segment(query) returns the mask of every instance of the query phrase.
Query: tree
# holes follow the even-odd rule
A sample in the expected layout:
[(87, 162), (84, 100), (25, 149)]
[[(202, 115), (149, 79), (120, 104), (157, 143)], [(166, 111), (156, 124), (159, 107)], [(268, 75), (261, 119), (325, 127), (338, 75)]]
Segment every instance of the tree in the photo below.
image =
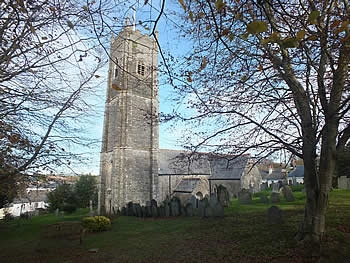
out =
[(344, 148), (349, 141), (350, 133), (349, 108), (349, 65), (350, 39), (348, 15), (350, 11), (348, 1), (260, 1), (244, 0), (238, 1), (178, 0), (185, 12), (184, 22), (178, 29), (192, 40), (193, 47), (180, 63), (172, 66), (169, 62), (170, 79), (179, 95), (178, 99), (189, 110), (176, 112), (163, 118), (170, 119), (176, 118), (189, 124), (191, 133), (185, 143), (193, 150), (201, 149), (238, 154), (253, 152), (262, 159), (284, 149), (304, 160), (306, 196), (305, 215), (297, 238), (313, 245), (318, 245), (325, 231), (325, 218), (331, 181), (335, 168), (337, 151)]
[[(77, 0), (56, 1), (52, 0), (25, 1), (20, 0), (6, 0), (0, 2), (0, 41), (1, 45), (0, 60), (0, 173), (1, 181), (11, 183), (13, 192), (20, 183), (13, 183), (13, 178), (25, 172), (32, 173), (37, 169), (46, 170), (53, 170), (59, 166), (71, 167), (70, 163), (77, 160), (81, 162), (84, 158), (80, 153), (74, 151), (77, 145), (84, 147), (90, 147), (93, 142), (92, 138), (81, 136), (84, 118), (92, 113), (91, 104), (88, 100), (89, 96), (94, 94), (99, 83), (98, 71), (105, 63), (101, 52), (97, 48), (101, 42), (96, 41), (96, 36), (93, 30), (100, 18), (100, 12), (105, 11), (101, 6), (96, 6), (94, 1), (88, 3)], [(10, 202), (14, 194), (9, 194), (7, 198)]]
[(73, 185), (71, 185), (64, 183), (65, 184), (58, 185), (55, 190), (51, 191), (47, 196), (48, 196), (49, 209), (50, 211), (54, 211), (57, 209), (64, 211), (70, 212), (74, 212), (74, 211), (77, 207), (77, 198)]
[(89, 206), (90, 201), (91, 199), (96, 206), (97, 202), (97, 193), (98, 195), (97, 188), (97, 183), (96, 178), (95, 176), (87, 175), (84, 175), (80, 176), (78, 181), (75, 183), (74, 190), (78, 200), (78, 204), (77, 202), (78, 207), (84, 208)]

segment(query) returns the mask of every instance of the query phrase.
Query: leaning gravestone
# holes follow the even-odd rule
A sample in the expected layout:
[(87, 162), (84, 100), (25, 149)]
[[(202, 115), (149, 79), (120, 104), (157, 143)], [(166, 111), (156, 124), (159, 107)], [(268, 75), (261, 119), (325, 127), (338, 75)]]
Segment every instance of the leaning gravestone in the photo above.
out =
[(242, 189), (238, 194), (238, 199), (240, 204), (251, 204), (252, 202), (252, 195), (250, 191), (245, 189)]
[(275, 192), (272, 192), (270, 197), (271, 203), (279, 203), (280, 201), (280, 194)]
[(224, 215), (224, 208), (215, 195), (211, 195), (211, 197), (209, 201), (209, 210), (208, 217), (223, 217)]
[(263, 191), (267, 189), (268, 188), (267, 183), (262, 183), (261, 186), (261, 191)]
[(271, 225), (276, 224), (281, 224), (283, 221), (282, 214), (282, 210), (280, 209), (276, 206), (272, 206), (268, 209), (267, 214), (267, 223)]
[(219, 185), (217, 188), (217, 198), (222, 206), (225, 207), (227, 207), (229, 204), (230, 199), (229, 197), (229, 193), (227, 189), (227, 188), (222, 185)]
[(290, 187), (286, 185), (282, 187), (281, 190), (282, 195), (283, 195), (287, 202), (291, 202), (295, 201), (295, 198)]
[(129, 202), (127, 205), (126, 211), (126, 215), (129, 216), (134, 216), (133, 206), (133, 202)]

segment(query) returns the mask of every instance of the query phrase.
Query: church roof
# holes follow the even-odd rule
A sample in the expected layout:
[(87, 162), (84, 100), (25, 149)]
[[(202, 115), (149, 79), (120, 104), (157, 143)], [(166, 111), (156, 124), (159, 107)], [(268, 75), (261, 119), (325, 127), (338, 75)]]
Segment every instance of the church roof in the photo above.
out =
[(197, 187), (200, 182), (200, 179), (198, 178), (193, 178), (189, 179), (185, 178), (180, 181), (180, 182), (176, 187), (174, 191), (175, 192), (188, 193), (192, 193), (196, 187)]
[(209, 176), (209, 180), (239, 180), (243, 174), (245, 168), (249, 159), (248, 155), (239, 156), (225, 155), (216, 155), (205, 153), (190, 153), (178, 150), (165, 150), (161, 149), (159, 155), (159, 175), (205, 175)]
[(304, 165), (297, 165), (295, 169), (288, 174), (288, 177), (304, 177)]

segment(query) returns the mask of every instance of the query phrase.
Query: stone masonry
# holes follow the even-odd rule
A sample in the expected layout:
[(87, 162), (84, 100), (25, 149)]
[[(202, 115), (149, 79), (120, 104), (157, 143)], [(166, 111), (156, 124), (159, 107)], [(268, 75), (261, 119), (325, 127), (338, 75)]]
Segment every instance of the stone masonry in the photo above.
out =
[(100, 168), (101, 178), (100, 203), (102, 213), (114, 213), (129, 202), (139, 203), (143, 206), (147, 200), (153, 199), (158, 200), (158, 148), (159, 144), (158, 111), (158, 78), (157, 74), (158, 56), (156, 41), (147, 35), (142, 34), (139, 30), (133, 31), (132, 26), (127, 24), (123, 31), (116, 37), (112, 37), (111, 46), (106, 105), (105, 110), (103, 137)]

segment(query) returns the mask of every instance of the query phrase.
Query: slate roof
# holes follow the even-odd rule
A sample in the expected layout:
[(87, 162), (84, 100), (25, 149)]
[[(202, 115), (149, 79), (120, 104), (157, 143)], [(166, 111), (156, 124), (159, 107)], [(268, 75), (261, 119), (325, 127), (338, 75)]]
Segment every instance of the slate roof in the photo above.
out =
[(282, 169), (274, 169), (270, 175), (268, 170), (260, 170), (260, 174), (261, 174), (263, 180), (281, 180), (286, 178), (285, 172), (282, 171)]
[(200, 182), (200, 179), (198, 178), (193, 178), (189, 179), (185, 178), (180, 181), (180, 182), (176, 187), (174, 191), (174, 192), (191, 193), (193, 192), (196, 187), (197, 187)]
[(184, 151), (174, 150), (160, 150), (159, 157), (159, 175), (208, 175), (210, 180), (239, 180), (242, 175), (250, 157), (246, 155), (236, 157), (231, 155), (214, 155), (206, 153), (197, 153), (191, 154)]
[(304, 165), (297, 165), (296, 168), (297, 169), (295, 169), (289, 173), (288, 177), (304, 177)]

